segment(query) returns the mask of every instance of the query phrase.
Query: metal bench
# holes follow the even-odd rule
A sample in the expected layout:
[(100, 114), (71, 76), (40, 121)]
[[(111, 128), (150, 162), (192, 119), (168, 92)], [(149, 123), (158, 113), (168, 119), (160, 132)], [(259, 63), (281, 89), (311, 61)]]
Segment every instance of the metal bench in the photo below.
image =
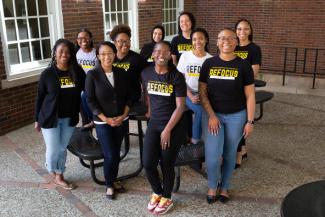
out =
[(257, 121), (261, 119), (262, 119), (263, 115), (263, 104), (268, 101), (272, 99), (274, 95), (273, 93), (266, 91), (256, 91), (255, 95), (256, 99), (256, 104), (258, 105), (259, 103), (260, 107), (259, 116), (254, 118), (255, 121)]

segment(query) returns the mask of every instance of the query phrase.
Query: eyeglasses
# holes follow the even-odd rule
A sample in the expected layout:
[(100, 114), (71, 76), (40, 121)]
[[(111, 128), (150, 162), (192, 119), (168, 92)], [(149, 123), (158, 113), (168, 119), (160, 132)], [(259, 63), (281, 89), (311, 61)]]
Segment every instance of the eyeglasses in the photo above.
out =
[(80, 41), (85, 40), (89, 40), (91, 38), (87, 37), (79, 37), (76, 39)]
[(228, 41), (232, 41), (230, 42), (237, 40), (237, 38), (235, 37), (218, 37), (218, 40), (223, 41), (221, 42)]
[(130, 40), (119, 40), (115, 42), (117, 43), (117, 44), (121, 46), (122, 45), (130, 45)]

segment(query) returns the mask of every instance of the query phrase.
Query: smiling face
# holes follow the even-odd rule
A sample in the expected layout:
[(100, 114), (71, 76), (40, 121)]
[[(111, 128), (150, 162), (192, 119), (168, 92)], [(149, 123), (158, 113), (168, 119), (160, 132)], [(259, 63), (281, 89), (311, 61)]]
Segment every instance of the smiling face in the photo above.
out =
[(97, 57), (99, 60), (102, 67), (103, 68), (111, 68), (115, 57), (115, 54), (113, 50), (110, 46), (106, 45), (101, 45), (98, 51), (98, 53)]
[(88, 33), (86, 32), (80, 32), (77, 37), (77, 42), (80, 48), (84, 50), (86, 50), (92, 47), (90, 45), (91, 43), (91, 39)]
[(199, 32), (195, 32), (192, 36), (192, 41), (193, 49), (199, 51), (204, 51), (205, 49), (205, 45), (206, 47), (207, 40), (204, 34), (205, 33)]
[(237, 26), (236, 31), (237, 37), (238, 37), (240, 41), (244, 41), (248, 40), (249, 36), (251, 33), (251, 29), (249, 24), (245, 21), (241, 21)]
[(60, 65), (67, 66), (69, 62), (70, 58), (71, 54), (70, 56), (70, 51), (68, 46), (62, 43), (58, 45), (55, 51), (55, 59), (58, 65)]
[(115, 47), (116, 45), (117, 51), (118, 53), (123, 55), (127, 55), (130, 49), (130, 39), (128, 35), (124, 33), (121, 33), (117, 35), (114, 41)]
[(162, 40), (163, 34), (162, 30), (159, 28), (155, 28), (157, 29), (154, 29), (152, 37), (153, 41), (156, 43)]
[(155, 46), (153, 53), (153, 57), (156, 65), (163, 66), (167, 66), (168, 64), (168, 62), (171, 58), (171, 53), (170, 49), (167, 44), (160, 43)]
[(233, 53), (236, 47), (237, 43), (237, 39), (236, 35), (233, 31), (229, 30), (223, 30), (218, 34), (218, 38), (217, 45), (220, 52), (220, 54), (228, 54)]
[(189, 16), (185, 14), (183, 14), (180, 18), (180, 27), (182, 31), (183, 32), (187, 32), (191, 31), (192, 25), (192, 23)]

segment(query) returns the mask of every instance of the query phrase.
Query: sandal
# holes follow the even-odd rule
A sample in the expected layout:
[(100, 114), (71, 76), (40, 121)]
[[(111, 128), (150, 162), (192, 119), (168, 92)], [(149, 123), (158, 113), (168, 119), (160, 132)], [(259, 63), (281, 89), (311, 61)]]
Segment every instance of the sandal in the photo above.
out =
[(60, 187), (67, 190), (71, 190), (75, 188), (75, 186), (73, 186), (73, 184), (63, 181), (65, 184), (61, 183), (57, 183), (55, 180), (54, 183), (57, 187)]
[[(115, 199), (115, 195), (114, 188), (110, 187), (111, 188), (106, 188), (106, 192), (105, 195), (106, 193), (106, 198), (110, 200), (111, 200)], [(107, 192), (108, 189), (112, 190), (111, 191), (111, 192), (109, 195)]]

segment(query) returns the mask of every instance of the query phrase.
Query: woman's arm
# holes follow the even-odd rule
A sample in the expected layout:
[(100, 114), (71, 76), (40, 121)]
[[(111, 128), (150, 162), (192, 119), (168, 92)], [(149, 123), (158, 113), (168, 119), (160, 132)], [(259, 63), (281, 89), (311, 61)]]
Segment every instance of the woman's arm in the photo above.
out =
[(260, 65), (258, 64), (254, 64), (256, 65), (252, 65), (252, 68), (254, 73), (254, 77), (256, 78), (258, 74), (260, 69)]
[(172, 115), (169, 121), (165, 127), (161, 134), (161, 142), (162, 150), (164, 150), (168, 148), (170, 144), (170, 138), (171, 132), (172, 130), (181, 118), (185, 109), (185, 97), (176, 97), (176, 108), (172, 114)]
[(216, 135), (218, 134), (218, 131), (221, 126), (220, 127), (220, 123), (212, 108), (212, 107), (208, 98), (207, 89), (207, 84), (203, 82), (199, 82), (199, 92), (200, 100), (201, 104), (207, 113), (208, 115), (209, 120), (208, 123), (208, 129), (211, 134)]
[[(247, 138), (253, 131), (253, 126), (252, 121), (254, 121), (255, 107), (255, 89), (254, 84), (252, 84), (244, 87), (244, 90), (246, 98), (247, 112), (247, 118), (248, 122), (245, 124), (244, 131), (244, 137)], [(250, 122), (252, 123), (249, 123)]]

